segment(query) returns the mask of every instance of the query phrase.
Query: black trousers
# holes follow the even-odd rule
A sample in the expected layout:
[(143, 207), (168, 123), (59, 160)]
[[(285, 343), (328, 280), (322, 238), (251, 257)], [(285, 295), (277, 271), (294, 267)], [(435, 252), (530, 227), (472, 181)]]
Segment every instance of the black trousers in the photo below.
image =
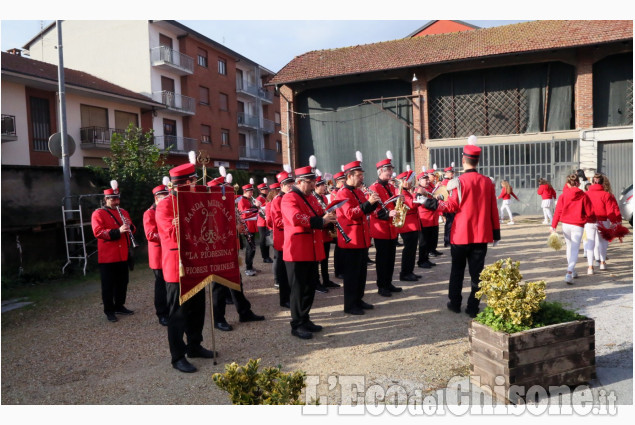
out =
[(246, 269), (249, 270), (253, 269), (253, 262), (255, 255), (255, 233), (250, 233), (251, 235), (251, 244), (247, 239), (246, 242), (245, 257)]
[(101, 288), (102, 300), (105, 314), (113, 313), (118, 309), (124, 306), (126, 300), (127, 288), (129, 280), (129, 271), (127, 261), (122, 262), (108, 263), (100, 263), (99, 266), (101, 281)]
[(376, 251), (376, 255), (377, 285), (379, 289), (389, 287), (392, 282), (395, 261), (397, 238), (393, 239), (374, 239)]
[(290, 296), (291, 328), (295, 329), (307, 323), (311, 319), (309, 314), (313, 303), (315, 292), (315, 277), (318, 273), (318, 263), (314, 261), (308, 262), (286, 262), (286, 267), (291, 289)]
[(322, 279), (322, 285), (325, 285), (330, 281), (328, 271), (328, 261), (329, 259), (331, 242), (326, 242), (322, 245), (324, 246), (325, 255), (325, 259), (320, 262), (320, 268)]
[(271, 231), (266, 227), (258, 227), (259, 235), (260, 239), (259, 244), (261, 253), (263, 260), (269, 258), (270, 258), (269, 252), (269, 246), (267, 245), (266, 238), (267, 234)]
[(279, 295), (280, 305), (285, 303), (290, 302), (290, 282), (288, 278), (287, 270), (285, 262), (283, 260), (283, 252), (275, 250), (274, 269), (274, 278), (279, 286)]
[(471, 279), (471, 292), (468, 298), (467, 305), (467, 310), (475, 310), (478, 306), (480, 301), (474, 296), (479, 289), (480, 275), (483, 269), (487, 250), (487, 243), (476, 243), (478, 244), (451, 245), (451, 252), (452, 260), (448, 296), (450, 301), (454, 307), (460, 308), (462, 300), (462, 291), (466, 262)]
[(161, 269), (152, 269), (155, 276), (154, 299), (154, 303), (156, 314), (159, 318), (168, 317), (169, 311), (167, 301), (167, 295), (166, 284), (164, 279), (163, 274)]
[(344, 277), (343, 281), (344, 293), (344, 310), (348, 311), (353, 308), (359, 308), (365, 291), (367, 272), (367, 266), (368, 248), (352, 249), (345, 249), (340, 249)]
[(334, 266), (334, 273), (336, 277), (339, 276), (343, 275), (343, 270), (341, 256), (342, 249), (338, 247), (337, 241), (334, 241), (335, 246), (334, 249), (334, 258), (333, 256), (334, 262), (333, 260)]
[(225, 316), (226, 308), (226, 301), (229, 296), (232, 300), (240, 317), (246, 314), (251, 310), (251, 305), (245, 296), (241, 285), (241, 291), (234, 290), (213, 281), (212, 288), (213, 316), (215, 323), (226, 322)]
[(445, 213), (445, 217), (446, 221), (445, 220), (444, 235), (444, 246), (446, 246), (450, 245), (450, 238), (451, 228), (455, 215), (455, 213)]
[[(205, 307), (205, 290), (201, 290), (181, 305), (179, 305), (179, 283), (166, 282), (169, 317), (167, 331), (172, 363), (176, 362), (184, 357), (186, 353), (196, 351), (200, 346), (203, 339), (202, 332), (204, 323)], [(187, 335), (187, 345), (184, 341), (183, 336)]]
[(402, 252), (401, 269), (400, 275), (405, 276), (413, 273), (415, 264), (418, 241), (420, 232), (418, 231), (413, 231), (407, 232), (401, 234), (402, 239), (404, 244)]
[(437, 226), (430, 226), (428, 227), (422, 227), (421, 231), (419, 235), (419, 256), (418, 263), (420, 264), (429, 260), (429, 254), (436, 249), (438, 239), (439, 227)]

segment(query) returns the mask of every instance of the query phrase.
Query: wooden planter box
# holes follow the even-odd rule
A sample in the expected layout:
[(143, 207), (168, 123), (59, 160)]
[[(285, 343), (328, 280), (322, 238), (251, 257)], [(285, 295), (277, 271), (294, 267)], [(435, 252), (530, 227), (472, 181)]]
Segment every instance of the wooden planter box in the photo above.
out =
[(469, 330), (470, 352), (470, 382), (479, 386), (494, 397), (505, 403), (519, 403), (518, 389), (509, 387), (518, 386), (524, 387), (524, 395), (532, 385), (539, 385), (548, 391), (549, 387), (565, 385), (572, 386), (588, 382), (595, 378), (595, 324), (593, 318), (542, 327), (512, 334), (497, 332), (475, 321), (471, 321)]

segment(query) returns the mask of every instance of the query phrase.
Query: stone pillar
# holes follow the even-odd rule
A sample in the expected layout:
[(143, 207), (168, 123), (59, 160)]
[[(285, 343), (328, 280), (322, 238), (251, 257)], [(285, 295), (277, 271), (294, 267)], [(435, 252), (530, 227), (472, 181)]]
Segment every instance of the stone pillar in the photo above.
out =
[(424, 74), (421, 72), (417, 75), (418, 81), (412, 82), (412, 95), (416, 96), (413, 100), (413, 125), (415, 129), (414, 134), (413, 146), (414, 164), (413, 170), (418, 174), (424, 164), (429, 169), (429, 163), (428, 130), (427, 119), (428, 115), (427, 90), (427, 80)]
[(294, 109), (294, 97), (293, 90), (288, 86), (284, 85), (279, 89), (280, 95), (280, 114), (281, 122), (282, 140), (282, 154), (283, 164), (290, 164), (292, 169), (295, 169), (295, 165), (297, 161), (297, 148), (296, 143), (297, 139)]
[[(593, 128), (593, 66), (594, 58), (593, 51), (586, 49), (579, 49), (577, 56), (577, 62), (575, 80), (574, 95), (575, 123), (576, 129), (581, 130), (581, 135), (585, 133), (584, 130)], [(585, 170), (585, 174), (593, 174), (597, 169), (597, 142), (594, 137), (590, 138), (580, 137), (579, 141), (580, 163), (580, 168)]]

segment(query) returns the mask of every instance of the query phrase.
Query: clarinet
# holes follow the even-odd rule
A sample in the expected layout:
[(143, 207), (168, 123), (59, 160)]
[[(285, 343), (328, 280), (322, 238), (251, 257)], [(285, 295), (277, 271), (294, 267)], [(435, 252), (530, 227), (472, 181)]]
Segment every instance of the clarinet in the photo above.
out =
[(252, 198), (248, 198), (253, 208), (257, 208), (257, 211), (260, 216), (264, 219), (266, 219), (265, 213), (261, 210), (261, 207), (256, 207), (253, 201), (253, 196)]
[(389, 214), (389, 211), (386, 206), (382, 201), (378, 194), (365, 186), (362, 186), (362, 191), (366, 194), (370, 195), (375, 194), (379, 197), (378, 202), (383, 211), (387, 214)]
[[(133, 248), (139, 247), (132, 233), (132, 231), (129, 232), (130, 236), (130, 240)], [(123, 224), (129, 224), (123, 215), (118, 205), (116, 208), (119, 214)]]
[[(350, 238), (345, 232), (338, 221), (335, 221), (334, 225), (340, 233), (344, 239), (345, 243), (349, 243), (351, 240)], [(326, 210), (327, 205), (325, 204), (320, 195), (315, 192), (313, 192), (314, 197), (317, 199), (323, 209)]]

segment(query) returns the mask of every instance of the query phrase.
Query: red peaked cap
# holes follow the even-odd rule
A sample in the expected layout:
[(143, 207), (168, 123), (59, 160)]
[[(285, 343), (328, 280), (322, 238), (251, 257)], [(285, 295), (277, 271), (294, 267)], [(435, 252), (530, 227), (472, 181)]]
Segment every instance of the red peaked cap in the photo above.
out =
[(245, 191), (252, 190), (253, 192), (253, 185), (251, 184), (247, 184), (242, 186), (243, 191)]
[(186, 163), (173, 168), (169, 172), (171, 180), (183, 179), (184, 178), (196, 176), (196, 170), (194, 164)]
[(286, 172), (287, 171), (283, 171), (276, 175), (276, 179), (277, 178), (279, 184), (283, 184), (293, 180), (293, 175)]
[(212, 187), (218, 186), (224, 184), (225, 182), (225, 178), (224, 176), (220, 176), (212, 180), (207, 183), (207, 186)]
[(334, 182), (335, 181), (345, 178), (345, 176), (344, 172), (339, 172), (333, 175)]
[(417, 179), (425, 178), (429, 178), (427, 171), (424, 171), (422, 172), (417, 175)]
[(470, 158), (477, 159), (479, 158), (482, 150), (481, 148), (475, 145), (474, 145), (469, 144), (464, 146), (463, 152), (463, 156)]
[(161, 194), (164, 193), (168, 193), (169, 191), (168, 187), (162, 184), (162, 185), (157, 186), (154, 188), (152, 190), (153, 195)]
[(361, 165), (361, 161), (354, 161), (349, 163), (344, 166), (344, 171), (345, 173), (351, 171), (357, 170), (364, 171)]
[(317, 176), (316, 181), (316, 186), (319, 185), (325, 184), (326, 183), (325, 180), (322, 179), (322, 176)]
[(278, 183), (271, 183), (273, 184), (269, 185), (269, 189), (278, 189), (280, 188), (280, 184)]
[(450, 167), (446, 167), (444, 170), (444, 172), (453, 172), (454, 170), (452, 166), (448, 166)]
[(266, 183), (262, 183), (258, 185), (257, 188), (260, 189), (268, 189), (267, 185)]
[(309, 179), (317, 177), (316, 176), (311, 166), (306, 166), (299, 168), (295, 169), (294, 173), (297, 179), (298, 178), (305, 178)]
[(404, 178), (409, 179), (410, 177), (414, 172), (415, 171), (409, 170), (411, 171), (407, 171), (403, 172), (396, 176), (396, 179), (400, 179)]
[(387, 158), (383, 160), (382, 160), (375, 164), (377, 169), (387, 166), (394, 167), (391, 161), (392, 160)]
[(105, 189), (103, 192), (106, 198), (107, 197), (119, 197), (120, 195), (118, 190), (109, 189)]

